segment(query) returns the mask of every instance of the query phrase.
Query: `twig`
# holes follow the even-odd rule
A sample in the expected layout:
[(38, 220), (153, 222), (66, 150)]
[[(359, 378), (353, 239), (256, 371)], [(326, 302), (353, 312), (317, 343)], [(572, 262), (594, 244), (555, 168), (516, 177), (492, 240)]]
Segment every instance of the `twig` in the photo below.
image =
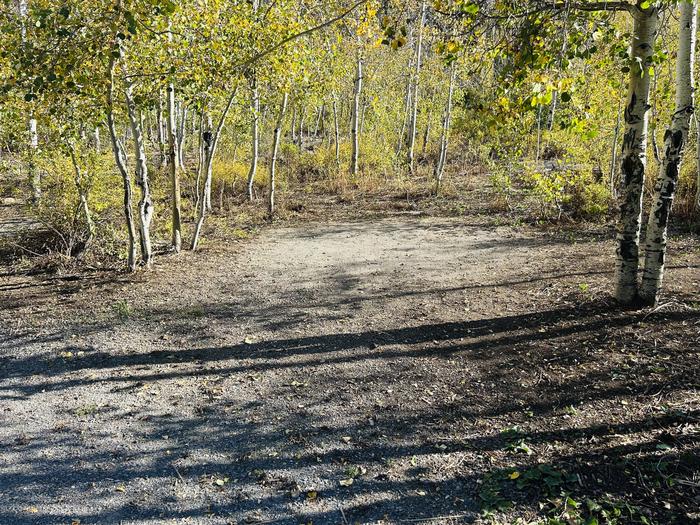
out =
[(339, 510), (342, 516), (343, 521), (344, 525), (349, 525), (349, 523), (346, 517), (342, 507), (339, 507)]
[(400, 522), (405, 523), (416, 523), (432, 521), (452, 519), (458, 519), (468, 517), (472, 515), (468, 514), (462, 514), (460, 515), (436, 516), (437, 517), (425, 518), (411, 519), (399, 520)]
[(643, 317), (643, 321), (645, 321), (652, 315), (669, 306), (677, 305), (678, 306), (683, 306), (687, 309), (689, 308), (685, 305), (683, 305), (677, 301), (673, 300), (660, 304)]
[(173, 468), (181, 482), (184, 484), (186, 484), (186, 483), (183, 477), (179, 471), (176, 466), (173, 465)]
[(35, 256), (41, 256), (41, 254), (32, 251), (22, 246), (21, 245), (11, 241), (7, 241), (7, 243), (19, 249), (28, 253)]
[(694, 482), (688, 480), (680, 479), (676, 479), (675, 481), (680, 484), (697, 488), (700, 488), (700, 483)]

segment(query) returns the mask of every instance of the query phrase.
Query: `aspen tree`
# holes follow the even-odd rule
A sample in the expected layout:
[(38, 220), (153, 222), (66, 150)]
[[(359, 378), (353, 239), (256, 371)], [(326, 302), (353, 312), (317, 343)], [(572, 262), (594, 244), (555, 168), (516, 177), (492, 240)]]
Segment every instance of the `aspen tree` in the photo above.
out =
[(622, 304), (632, 304), (638, 299), (639, 242), (642, 212), (642, 200), (646, 166), (646, 159), (651, 61), (659, 23), (659, 14), (657, 6), (650, 6), (644, 9), (634, 9), (634, 26), (631, 47), (632, 63), (625, 116), (625, 129), (621, 157), (621, 193), (620, 216), (617, 237), (617, 253), (615, 279), (615, 296)]
[(417, 122), (419, 99), (420, 76), (422, 61), (423, 36), (427, 9), (427, 2), (423, 0), (421, 4), (420, 18), (416, 48), (415, 69), (413, 73), (413, 81), (411, 97), (411, 107), (408, 134), (407, 153), (407, 163), (409, 172), (413, 173), (415, 160), (415, 146), (417, 130)]
[(688, 141), (691, 118), (694, 112), (694, 71), (697, 25), (697, 0), (690, 2), (679, 2), (680, 16), (679, 44), (676, 61), (676, 81), (675, 108), (670, 125), (664, 134), (664, 154), (655, 186), (652, 207), (650, 211), (646, 235), (645, 262), (640, 295), (644, 302), (652, 305), (657, 302), (663, 279), (667, 245), (668, 222), (678, 181), (681, 163), (686, 145)]
[(285, 92), (280, 106), (276, 125), (273, 136), (273, 140), (270, 161), (270, 166), (268, 196), (268, 213), (270, 218), (273, 218), (275, 211), (275, 196), (276, 174), (276, 168), (279, 145), (288, 99), (288, 93)]

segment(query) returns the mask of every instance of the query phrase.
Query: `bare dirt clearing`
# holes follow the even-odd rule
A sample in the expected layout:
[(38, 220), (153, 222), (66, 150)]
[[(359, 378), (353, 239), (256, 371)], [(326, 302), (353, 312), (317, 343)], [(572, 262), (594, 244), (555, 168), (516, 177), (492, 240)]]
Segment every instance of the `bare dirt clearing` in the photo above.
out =
[[(207, 248), (201, 255), (159, 258), (154, 273), (133, 278), (106, 273), (80, 278), (1, 276), (0, 349), (0, 524), (104, 523), (395, 523), (405, 520), (463, 523), (479, 521), (482, 506), (497, 505), (499, 499), (521, 501), (520, 516), (535, 517), (542, 489), (534, 484), (518, 489), (508, 476), (540, 465), (577, 476), (576, 486), (559, 488), (591, 498), (606, 496), (638, 502), (640, 513), (666, 523), (691, 523), (698, 504), (698, 387), (700, 314), (696, 305), (700, 256), (696, 241), (675, 242), (667, 291), (679, 300), (654, 312), (630, 313), (613, 309), (604, 298), (611, 276), (612, 244), (593, 235), (550, 235), (461, 219), (412, 218), (268, 228), (254, 242)], [(687, 481), (666, 486), (647, 467), (665, 463), (663, 475)]]

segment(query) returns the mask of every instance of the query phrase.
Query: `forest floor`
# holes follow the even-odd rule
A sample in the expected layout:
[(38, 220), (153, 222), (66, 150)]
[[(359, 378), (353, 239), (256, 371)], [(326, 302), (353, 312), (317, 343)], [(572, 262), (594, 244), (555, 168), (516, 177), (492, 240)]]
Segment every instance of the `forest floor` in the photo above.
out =
[(455, 217), (397, 215), (374, 219), (295, 222), (267, 227), (250, 239), (206, 244), (200, 253), (158, 257), (152, 272), (129, 276), (108, 271), (55, 275), (1, 274), (0, 288), (0, 524), (194, 524), (507, 523), (544, 520), (618, 516), (616, 523), (700, 523), (700, 304), (700, 242), (689, 236), (674, 237), (664, 304), (654, 311), (629, 312), (615, 308), (609, 297), (614, 250), (609, 228), (557, 231), (507, 225), (483, 212)]

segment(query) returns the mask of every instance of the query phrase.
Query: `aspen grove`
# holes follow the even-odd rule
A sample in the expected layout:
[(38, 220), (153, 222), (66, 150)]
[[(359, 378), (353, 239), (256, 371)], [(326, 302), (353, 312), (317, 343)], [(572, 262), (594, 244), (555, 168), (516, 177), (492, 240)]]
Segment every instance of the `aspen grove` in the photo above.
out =
[[(167, 370), (191, 361), (204, 368), (220, 361), (220, 384), (236, 377), (234, 391), (250, 404), (234, 439), (226, 426), (211, 425), (249, 451), (236, 456), (253, 482), (240, 499), (265, 503), (229, 507), (232, 523), (470, 523), (474, 522), (555, 524), (696, 523), (698, 498), (698, 412), (683, 405), (697, 403), (700, 197), (700, 121), (696, 113), (698, 0), (1, 0), (0, 9), (0, 263), (1, 346), (6, 345), (8, 378), (19, 381), (41, 336), (67, 370), (87, 354), (93, 369), (127, 367), (132, 357), (111, 354), (134, 344), (133, 364)], [(296, 479), (288, 465), (273, 471), (256, 463), (255, 434), (267, 422), (241, 384), (294, 405), (320, 434), (277, 428), (259, 439), (278, 444), (262, 454), (273, 463), (284, 451), (277, 438), (319, 447), (317, 465), (343, 465), (339, 487), (321, 489), (319, 470)], [(624, 474), (570, 477), (596, 462), (581, 451), (609, 435), (620, 436), (658, 408), (658, 443), (629, 445), (639, 451), (676, 455), (653, 464), (625, 457)], [(572, 425), (586, 402), (608, 418), (569, 454), (566, 468), (535, 453), (554, 454), (558, 437), (532, 422), (549, 409)], [(342, 500), (342, 491), (357, 488), (371, 476), (349, 451), (328, 452), (313, 411), (334, 404), (318, 418), (339, 434), (339, 450), (374, 446), (371, 457), (392, 472), (375, 476), (357, 504)], [(114, 339), (88, 345), (88, 330), (74, 328), (79, 349), (52, 347), (62, 329), (43, 326), (92, 311), (95, 323), (118, 321)], [(495, 430), (465, 426), (460, 445), (436, 434), (412, 453), (410, 425), (442, 427), (441, 403), (455, 403), (448, 434), (460, 426), (519, 413)], [(337, 366), (361, 367), (340, 391), (302, 402), (311, 377)], [(224, 493), (240, 479), (222, 471), (200, 472), (200, 484)], [(352, 411), (377, 432), (363, 442), (338, 422)], [(380, 493), (412, 512), (371, 514)], [(68, 512), (38, 507), (39, 523), (71, 523)], [(638, 412), (618, 415), (618, 397), (637, 391)], [(451, 456), (439, 481), (440, 461), (421, 463), (429, 454), (451, 454), (458, 450), (481, 459)], [(211, 404), (227, 396), (210, 377), (199, 386)], [(382, 431), (378, 414), (390, 407), (404, 421)], [(299, 505), (285, 514), (269, 493), (274, 487)], [(86, 374), (59, 380), (71, 388), (103, 380)], [(72, 523), (114, 523), (104, 514), (84, 513)], [(403, 360), (432, 346), (436, 353), (424, 364)], [(158, 376), (144, 372), (133, 389), (155, 385)], [(118, 522), (149, 518), (118, 508)], [(371, 403), (354, 387), (373, 380)], [(401, 399), (423, 406), (414, 422)], [(194, 479), (176, 468), (176, 483), (186, 487)], [(404, 475), (429, 483), (394, 487)], [(624, 441), (600, 456), (621, 458)], [(437, 371), (462, 380), (446, 388)], [(56, 395), (58, 388), (35, 384), (35, 391)], [(517, 396), (531, 388), (544, 390), (525, 401)], [(24, 440), (0, 433), (0, 446)], [(433, 501), (422, 514), (419, 499), (428, 493)], [(488, 399), (478, 416), (465, 408)], [(73, 414), (92, 418), (93, 409), (73, 408)], [(334, 376), (324, 377), (317, 393), (334, 384)], [(11, 402), (31, 395), (20, 385)], [(481, 474), (465, 474), (468, 464), (481, 465)], [(225, 519), (220, 508), (201, 521)], [(0, 523), (16, 523), (14, 515), (0, 513)], [(277, 380), (298, 364), (300, 375)], [(88, 403), (101, 414), (108, 400)], [(376, 445), (389, 435), (397, 438), (389, 447)], [(17, 343), (35, 329), (36, 341)], [(607, 485), (585, 492), (600, 477)], [(633, 377), (649, 377), (646, 391)], [(130, 327), (157, 320), (156, 328)], [(349, 403), (345, 416), (337, 400)]]

